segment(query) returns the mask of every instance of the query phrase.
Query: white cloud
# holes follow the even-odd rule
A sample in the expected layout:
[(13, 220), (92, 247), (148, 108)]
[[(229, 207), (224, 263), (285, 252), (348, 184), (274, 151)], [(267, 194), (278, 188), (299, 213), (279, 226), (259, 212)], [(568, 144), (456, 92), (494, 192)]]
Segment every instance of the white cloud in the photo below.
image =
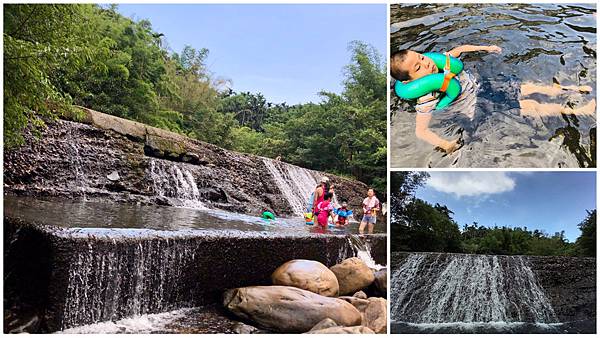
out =
[(516, 184), (514, 179), (509, 176), (507, 172), (430, 172), (430, 177), (427, 184), (435, 190), (446, 193), (453, 194), (460, 198), (464, 196), (475, 196), (495, 194), (501, 193), (513, 190)]

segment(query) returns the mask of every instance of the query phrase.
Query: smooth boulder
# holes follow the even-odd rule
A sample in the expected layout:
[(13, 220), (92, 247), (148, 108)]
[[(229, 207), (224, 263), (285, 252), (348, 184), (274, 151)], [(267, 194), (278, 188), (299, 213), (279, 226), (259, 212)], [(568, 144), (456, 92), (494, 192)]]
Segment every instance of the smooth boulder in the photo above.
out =
[(309, 331), (317, 324), (328, 317), (341, 326), (356, 326), (361, 324), (362, 318), (361, 313), (349, 303), (340, 299), (327, 297), (294, 287), (284, 286), (253, 286), (228, 290), (224, 294), (223, 303), (226, 309), (243, 319), (249, 320), (266, 329), (281, 332), (301, 333)]
[(274, 285), (291, 286), (295, 287), (329, 297), (334, 297), (338, 295), (339, 289), (337, 278), (335, 274), (324, 265), (317, 261), (297, 259), (285, 263), (275, 270), (271, 276), (271, 280)]
[(345, 295), (352, 294), (369, 286), (375, 279), (373, 271), (360, 259), (356, 257), (352, 257), (345, 260), (338, 264), (331, 267), (330, 270), (336, 275), (339, 286), (339, 295)]
[(306, 333), (310, 334), (374, 334), (375, 332), (367, 327), (363, 326), (343, 327), (339, 326), (337, 327), (333, 327), (320, 330), (312, 331)]
[(368, 327), (376, 333), (386, 333), (387, 325), (387, 303), (385, 299), (381, 298), (373, 297), (368, 299), (368, 304), (362, 312), (362, 325)]

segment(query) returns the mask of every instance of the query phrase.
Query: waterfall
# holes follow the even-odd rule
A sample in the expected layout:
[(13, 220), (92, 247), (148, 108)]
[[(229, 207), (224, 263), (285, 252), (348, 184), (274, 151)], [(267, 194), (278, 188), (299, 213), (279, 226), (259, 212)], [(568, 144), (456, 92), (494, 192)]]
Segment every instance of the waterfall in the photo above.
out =
[(519, 256), (498, 256), (420, 253), (411, 254), (393, 271), (391, 279), (391, 318), (396, 321), (414, 323), (494, 322), (524, 322), (555, 323), (557, 318), (547, 295), (538, 282), (526, 258)]
[(354, 252), (355, 256), (362, 260), (369, 268), (376, 270), (380, 270), (385, 268), (385, 266), (376, 263), (373, 257), (372, 257), (370, 244), (367, 242), (362, 240), (359, 236), (352, 234), (347, 234), (348, 241), (350, 246)]
[(195, 259), (195, 249), (191, 243), (183, 243), (177, 244), (166, 238), (142, 242), (129, 246), (121, 246), (113, 242), (89, 241), (87, 245), (87, 251), (77, 252), (68, 270), (68, 285), (63, 316), (63, 328), (71, 327), (79, 324), (119, 319), (123, 317), (166, 311), (187, 306), (193, 302), (193, 295), (185, 294), (184, 289), (186, 271)]
[(75, 138), (73, 134), (73, 130), (70, 128), (68, 132), (69, 136), (68, 144), (72, 151), (72, 158), (70, 161), (74, 168), (74, 174), (75, 178), (74, 182), (76, 186), (76, 188), (80, 189), (84, 200), (86, 200), (86, 193), (87, 181), (85, 173), (83, 169), (82, 162), (83, 162), (78, 147), (79, 145)]
[(197, 209), (208, 209), (201, 200), (201, 195), (192, 173), (187, 169), (185, 169), (185, 165), (161, 160), (157, 160), (151, 159), (150, 164), (149, 177), (153, 184), (155, 193), (159, 196), (168, 198), (176, 201), (175, 205)]
[(263, 162), (271, 174), (277, 186), (293, 211), (295, 215), (299, 216), (304, 213), (309, 199), (317, 184), (317, 181), (310, 170), (266, 158), (263, 158)]

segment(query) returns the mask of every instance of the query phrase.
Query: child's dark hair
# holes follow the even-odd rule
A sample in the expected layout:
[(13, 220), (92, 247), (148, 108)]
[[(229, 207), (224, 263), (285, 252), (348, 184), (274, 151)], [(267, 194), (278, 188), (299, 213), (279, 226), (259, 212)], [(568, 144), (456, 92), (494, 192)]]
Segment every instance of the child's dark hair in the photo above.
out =
[(393, 78), (399, 81), (405, 81), (410, 80), (410, 78), (407, 70), (403, 70), (398, 67), (398, 64), (404, 61), (408, 53), (408, 49), (404, 49), (398, 51), (391, 54), (390, 61), (390, 73)]
[(345, 199), (343, 199), (342, 202), (342, 204), (345, 203), (349, 202)]
[(324, 200), (327, 200), (332, 198), (333, 196), (333, 194), (328, 192), (324, 194)]

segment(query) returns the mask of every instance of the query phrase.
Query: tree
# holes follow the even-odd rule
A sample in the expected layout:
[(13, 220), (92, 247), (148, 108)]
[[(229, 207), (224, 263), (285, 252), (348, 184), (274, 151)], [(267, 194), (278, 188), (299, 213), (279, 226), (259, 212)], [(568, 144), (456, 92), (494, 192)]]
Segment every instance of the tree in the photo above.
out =
[(62, 75), (67, 71), (76, 72), (93, 56), (93, 48), (88, 44), (93, 30), (86, 23), (90, 13), (94, 8), (90, 5), (60, 4), (49, 5), (31, 4), (6, 4), (4, 9), (4, 144), (9, 148), (21, 144), (24, 139), (22, 135), (25, 128), (29, 127), (36, 134), (44, 125), (44, 119), (57, 117), (57, 111), (69, 110), (71, 98), (68, 94), (61, 91), (59, 87), (63, 80)]
[(426, 180), (431, 176), (426, 172), (395, 171), (391, 173), (391, 188), (390, 193), (391, 205), (390, 209), (392, 221), (401, 219), (405, 213), (405, 206), (412, 200), (415, 190), (419, 187), (425, 184)]
[(576, 241), (577, 248), (580, 255), (594, 257), (596, 256), (596, 209), (591, 211), (587, 211), (587, 216), (578, 226), (581, 231), (581, 234)]

